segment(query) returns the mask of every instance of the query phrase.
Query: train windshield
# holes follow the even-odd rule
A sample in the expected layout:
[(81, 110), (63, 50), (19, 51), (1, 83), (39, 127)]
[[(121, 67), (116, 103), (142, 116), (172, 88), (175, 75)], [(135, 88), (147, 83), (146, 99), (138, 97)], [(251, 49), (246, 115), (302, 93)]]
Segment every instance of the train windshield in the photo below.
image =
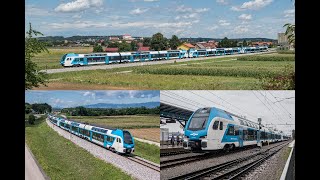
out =
[(188, 127), (188, 130), (200, 130), (205, 129), (206, 123), (207, 123), (211, 108), (204, 108), (197, 110), (194, 114), (190, 121), (190, 123)]
[(64, 61), (67, 55), (66, 53), (64, 56), (63, 54), (63, 58), (62, 56), (61, 61)]
[(127, 144), (132, 144), (133, 143), (131, 135), (128, 131), (123, 131), (124, 138), (124, 142)]

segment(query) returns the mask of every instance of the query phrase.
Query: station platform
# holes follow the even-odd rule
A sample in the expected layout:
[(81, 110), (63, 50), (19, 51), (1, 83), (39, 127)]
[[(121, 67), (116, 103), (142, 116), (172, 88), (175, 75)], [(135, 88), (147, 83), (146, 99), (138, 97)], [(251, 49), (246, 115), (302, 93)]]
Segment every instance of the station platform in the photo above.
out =
[(295, 147), (294, 144), (295, 146), (295, 140), (294, 140), (287, 146), (292, 148), (289, 156), (286, 163), (281, 176), (280, 179), (281, 180), (291, 180), (295, 179), (294, 176), (295, 176), (294, 172), (295, 172), (294, 168), (296, 167), (294, 167), (295, 161), (295, 155), (294, 151)]

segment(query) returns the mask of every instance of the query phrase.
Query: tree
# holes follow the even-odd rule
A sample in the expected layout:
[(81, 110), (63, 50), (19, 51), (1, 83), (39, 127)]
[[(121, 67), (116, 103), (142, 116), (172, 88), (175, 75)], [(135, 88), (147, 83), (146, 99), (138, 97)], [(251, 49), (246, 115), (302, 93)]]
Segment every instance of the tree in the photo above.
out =
[(176, 35), (173, 35), (169, 42), (170, 46), (170, 48), (176, 50), (174, 49), (178, 49), (177, 48), (181, 43), (179, 39)]
[(37, 66), (32, 60), (33, 57), (37, 54), (43, 52), (49, 52), (45, 46), (45, 43), (43, 42), (38, 41), (38, 39), (33, 37), (34, 36), (43, 35), (42, 33), (33, 29), (32, 28), (31, 23), (29, 23), (29, 29), (26, 34), (28, 35), (25, 38), (25, 88), (26, 90), (31, 89), (34, 87), (39, 87), (41, 84), (46, 86), (47, 80), (47, 74), (44, 72), (39, 72), (39, 68)]
[(103, 49), (101, 45), (97, 45), (93, 48), (93, 52), (103, 52)]
[(146, 37), (146, 38), (143, 39), (143, 46), (145, 46), (150, 47), (151, 45), (151, 38)]
[(31, 105), (29, 103), (25, 103), (25, 114), (28, 114), (32, 112)]
[(294, 48), (295, 46), (295, 25), (290, 23), (285, 24), (283, 27), (286, 27), (287, 28), (285, 34), (287, 36), (289, 44), (293, 44)]
[(151, 39), (151, 49), (158, 51), (162, 50), (166, 50), (168, 45), (167, 40), (161, 33), (157, 33), (153, 35)]
[(30, 124), (34, 124), (35, 120), (35, 117), (32, 113), (30, 116), (29, 114), (28, 123)]
[(248, 44), (245, 39), (242, 44), (244, 47), (249, 45)]
[(136, 51), (138, 49), (137, 42), (133, 41), (132, 40), (130, 44), (131, 48), (131, 51)]
[(131, 51), (131, 45), (128, 43), (124, 41), (123, 42), (119, 44), (119, 51), (122, 52)]
[[(295, 25), (290, 23), (285, 24), (283, 27), (286, 27), (286, 30), (285, 35), (287, 36), (289, 43), (289, 44), (293, 44), (293, 47), (295, 47)], [(295, 6), (295, 2), (294, 0), (294, 4)]]

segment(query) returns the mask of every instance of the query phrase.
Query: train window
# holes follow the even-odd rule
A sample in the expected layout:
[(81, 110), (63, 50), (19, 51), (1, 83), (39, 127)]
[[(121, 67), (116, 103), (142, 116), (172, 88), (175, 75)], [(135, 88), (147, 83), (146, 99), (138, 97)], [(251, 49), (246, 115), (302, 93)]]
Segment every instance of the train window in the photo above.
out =
[(239, 127), (237, 126), (234, 127), (235, 131), (235, 135), (239, 135)]
[(227, 135), (235, 135), (235, 130), (233, 125), (231, 126), (229, 126), (227, 133)]
[(220, 128), (218, 129), (223, 130), (223, 122), (220, 122), (220, 127), (219, 125)]
[(204, 108), (197, 110), (194, 114), (190, 121), (188, 128), (190, 130), (200, 130), (205, 128), (207, 123), (207, 121), (209, 117), (210, 111), (212, 109), (208, 108)]
[(213, 129), (216, 130), (218, 129), (219, 121), (215, 121), (213, 125)]
[(119, 137), (119, 143), (121, 143), (121, 139)]
[(128, 144), (132, 144), (133, 143), (130, 133), (127, 131), (123, 131), (124, 141), (124, 143)]

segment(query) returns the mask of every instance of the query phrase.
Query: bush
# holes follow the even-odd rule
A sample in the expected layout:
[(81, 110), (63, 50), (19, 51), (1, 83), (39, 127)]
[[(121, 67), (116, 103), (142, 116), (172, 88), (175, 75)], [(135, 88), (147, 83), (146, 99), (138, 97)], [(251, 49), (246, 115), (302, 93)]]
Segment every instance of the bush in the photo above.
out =
[(274, 76), (275, 77), (267, 77), (261, 78), (262, 84), (263, 89), (268, 90), (295, 90), (295, 74), (294, 69), (290, 66), (286, 66), (284, 71), (283, 74)]
[(30, 116), (29, 114), (29, 119), (28, 120), (29, 124), (34, 124), (35, 120), (35, 116), (31, 114)]
[(101, 45), (98, 45), (93, 48), (93, 52), (103, 52), (103, 49)]

